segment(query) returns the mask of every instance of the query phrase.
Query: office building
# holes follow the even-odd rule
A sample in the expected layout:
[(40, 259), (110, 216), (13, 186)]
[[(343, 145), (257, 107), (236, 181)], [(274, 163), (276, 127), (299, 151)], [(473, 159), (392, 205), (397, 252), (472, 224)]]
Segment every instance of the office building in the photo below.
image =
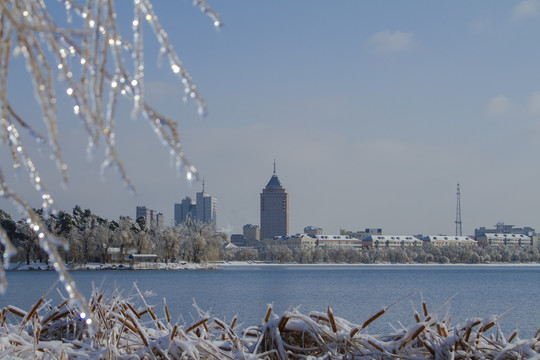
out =
[(144, 218), (145, 222), (147, 228), (154, 229), (161, 228), (164, 224), (164, 215), (160, 212), (150, 209), (145, 206), (136, 206), (136, 220), (142, 217)]
[(211, 224), (215, 227), (217, 223), (216, 221), (217, 207), (217, 199), (204, 191), (204, 180), (203, 185), (202, 191), (196, 194), (196, 219), (201, 222)]
[(178, 225), (184, 222), (189, 218), (194, 219), (196, 218), (196, 205), (194, 201), (190, 197), (186, 196), (181, 203), (174, 203), (174, 215), (175, 225)]
[(535, 233), (535, 229), (530, 227), (517, 228), (512, 225), (507, 225), (502, 222), (498, 222), (493, 229), (485, 228), (487, 227), (482, 227), (475, 229), (475, 238), (489, 234), (521, 234), (529, 236), (533, 236)]
[(194, 221), (210, 224), (215, 227), (217, 224), (217, 199), (205, 192), (205, 185), (203, 180), (203, 187), (201, 192), (196, 193), (196, 203), (189, 197), (184, 198), (180, 204), (174, 204), (174, 210), (175, 224), (178, 225), (184, 222), (189, 218)]
[(260, 227), (257, 225), (247, 224), (243, 226), (243, 236), (247, 242), (261, 241), (260, 234)]
[(277, 238), (278, 237), (288, 236), (289, 232), (289, 200), (287, 191), (282, 185), (276, 173), (275, 162), (274, 163), (274, 171), (272, 176), (268, 183), (260, 195), (260, 224), (261, 240)]

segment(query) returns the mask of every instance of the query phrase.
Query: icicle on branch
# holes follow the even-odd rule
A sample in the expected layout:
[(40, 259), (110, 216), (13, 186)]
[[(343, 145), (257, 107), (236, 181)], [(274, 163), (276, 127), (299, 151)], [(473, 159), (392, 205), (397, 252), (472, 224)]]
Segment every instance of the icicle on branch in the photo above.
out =
[[(54, 203), (20, 135), (21, 130), (28, 133), (36, 142), (48, 146), (64, 182), (68, 182), (68, 167), (64, 159), (58, 126), (57, 90), (61, 89), (70, 99), (73, 113), (81, 122), (88, 137), (89, 152), (101, 142), (105, 148), (105, 156), (101, 169), (116, 168), (129, 190), (135, 189), (117, 154), (115, 144), (116, 109), (119, 97), (131, 101), (133, 116), (145, 119), (176, 161), (176, 166), (184, 168), (188, 181), (199, 177), (197, 169), (186, 159), (182, 150), (176, 122), (163, 116), (146, 101), (144, 94), (144, 51), (143, 26), (149, 25), (160, 48), (160, 55), (168, 58), (171, 73), (181, 80), (187, 99), (195, 102), (201, 115), (206, 114), (206, 104), (172, 46), (149, 0), (133, 0), (132, 40), (120, 36), (113, 0), (59, 0), (57, 6), (64, 7), (66, 19), (55, 18), (46, 6), (52, 3), (39, 0), (2, 0), (0, 4), (0, 121), (0, 141), (9, 148), (13, 167), (24, 169), (39, 197), (45, 214), (54, 213)], [(30, 199), (13, 192), (0, 169), (0, 196), (9, 200), (28, 218), (27, 222), (38, 236), (42, 248), (46, 251), (71, 299), (79, 304), (87, 314), (86, 305), (69, 276), (57, 251), (58, 246), (65, 247), (64, 243), (48, 234), (39, 217), (29, 205)], [(10, 102), (10, 98), (18, 95), (10, 92), (8, 84), (12, 60), (18, 57), (23, 59), (32, 84), (36, 101), (46, 128), (46, 135), (40, 135)], [(216, 28), (223, 26), (219, 15), (202, 0), (196, 0), (192, 3), (211, 19)], [(0, 243), (4, 246), (3, 265), (7, 266), (14, 252), (14, 248), (5, 232), (0, 232)], [(0, 272), (1, 288), (6, 284), (3, 268)]]

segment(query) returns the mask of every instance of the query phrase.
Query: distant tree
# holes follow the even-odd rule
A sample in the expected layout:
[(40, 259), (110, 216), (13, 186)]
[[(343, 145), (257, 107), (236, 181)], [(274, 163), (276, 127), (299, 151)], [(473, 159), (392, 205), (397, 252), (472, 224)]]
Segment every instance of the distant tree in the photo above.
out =
[(178, 232), (173, 228), (169, 227), (165, 227), (160, 229), (155, 233), (154, 237), (154, 241), (158, 255), (166, 262), (169, 260), (173, 261), (176, 260), (180, 247), (180, 240)]
[[(0, 209), (0, 225), (3, 229), (8, 237), (13, 240), (16, 230), (17, 226), (16, 222), (12, 219), (11, 215), (6, 212), (5, 211)], [(4, 246), (2, 245), (0, 243), (0, 246)]]
[(259, 260), (259, 252), (254, 248), (238, 248), (240, 249), (236, 249), (233, 253), (233, 258), (231, 259), (238, 261), (252, 261)]
[(280, 244), (278, 245), (270, 244), (264, 246), (262, 250), (262, 255), (263, 259), (267, 261), (271, 261), (279, 263), (283, 263), (290, 262), (293, 258), (293, 254), (291, 249), (285, 245)]
[(132, 248), (134, 240), (133, 239), (133, 234), (132, 230), (134, 227), (131, 217), (120, 216), (117, 226), (114, 226), (114, 231), (113, 238), (114, 236), (113, 246), (120, 247), (120, 253), (121, 259), (127, 258), (127, 254)]
[(136, 219), (136, 223), (138, 224), (140, 230), (141, 229), (143, 231), (148, 231), (145, 217), (142, 216)]
[(218, 260), (224, 258), (223, 246), (225, 242), (225, 236), (215, 230), (212, 224), (196, 221), (187, 221), (176, 228), (178, 232), (180, 240), (179, 251), (179, 255), (181, 259), (197, 263)]
[(20, 255), (22, 255), (28, 266), (37, 253), (37, 249), (39, 249), (39, 246), (37, 234), (32, 230), (27, 222), (21, 220), (18, 221), (15, 233), (15, 239), (14, 243)]

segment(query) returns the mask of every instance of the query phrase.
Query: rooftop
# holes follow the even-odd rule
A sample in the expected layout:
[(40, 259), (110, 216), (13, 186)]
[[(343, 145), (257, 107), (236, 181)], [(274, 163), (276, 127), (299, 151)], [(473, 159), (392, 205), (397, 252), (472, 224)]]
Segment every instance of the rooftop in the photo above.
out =
[(271, 178), (267, 185), (267, 187), (273, 186), (282, 187), (282, 185), (276, 174), (274, 174)]

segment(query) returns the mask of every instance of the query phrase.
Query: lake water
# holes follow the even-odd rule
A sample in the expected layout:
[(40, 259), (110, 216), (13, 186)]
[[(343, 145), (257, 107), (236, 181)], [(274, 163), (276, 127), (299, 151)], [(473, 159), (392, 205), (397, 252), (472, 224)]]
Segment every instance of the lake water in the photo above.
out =
[[(431, 311), (450, 312), (454, 324), (474, 316), (484, 317), (508, 312), (508, 316), (501, 321), (501, 327), (507, 335), (517, 328), (521, 338), (532, 337), (540, 325), (540, 266), (460, 266), (422, 265), (294, 266), (254, 266), (230, 266), (220, 270), (186, 271), (80, 271), (71, 273), (82, 293), (88, 296), (93, 283), (106, 289), (118, 288), (127, 293), (131, 292), (135, 281), (142, 291), (151, 291), (156, 295), (147, 298), (148, 302), (156, 306), (158, 314), (163, 314), (161, 303), (166, 299), (172, 317), (189, 323), (198, 316), (193, 306), (194, 298), (199, 307), (222, 319), (229, 320), (236, 314), (244, 327), (259, 324), (266, 313), (267, 304), (273, 303), (275, 311), (280, 314), (290, 308), (299, 306), (302, 313), (307, 314), (311, 311), (325, 312), (327, 305), (331, 306), (335, 315), (360, 324), (383, 307), (407, 296), (369, 327), (371, 333), (387, 331), (400, 322), (409, 326), (413, 321), (413, 306), (420, 312), (422, 295)], [(49, 289), (56, 279), (56, 273), (43, 271), (14, 271), (8, 273), (9, 286), (6, 294), (0, 296), (0, 308), (10, 304), (27, 310)], [(54, 290), (48, 298), (58, 297)]]

